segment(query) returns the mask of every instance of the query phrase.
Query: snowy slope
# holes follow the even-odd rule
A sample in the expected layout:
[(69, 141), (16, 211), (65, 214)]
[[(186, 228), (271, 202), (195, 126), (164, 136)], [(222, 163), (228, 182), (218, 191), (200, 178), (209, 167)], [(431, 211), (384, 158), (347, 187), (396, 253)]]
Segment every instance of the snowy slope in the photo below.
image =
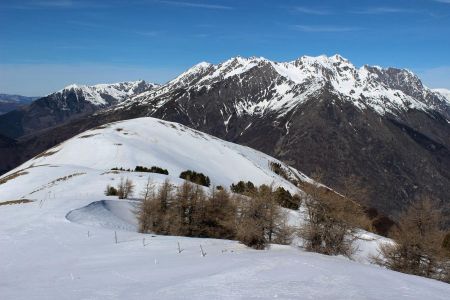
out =
[(434, 92), (437, 93), (442, 96), (450, 103), (450, 90), (446, 89), (433, 89)]
[[(8, 200), (28, 199), (34, 202), (0, 206), (0, 279), (0, 293), (2, 299), (247, 299), (251, 298), (318, 299), (446, 299), (450, 292), (450, 285), (435, 281), (385, 270), (367, 263), (367, 256), (374, 253), (379, 242), (387, 240), (366, 233), (358, 243), (360, 247), (356, 262), (340, 257), (329, 257), (301, 251), (295, 246), (273, 246), (267, 251), (251, 250), (234, 241), (164, 236), (135, 233), (136, 221), (133, 214), (137, 201), (104, 196), (103, 191), (107, 184), (115, 185), (121, 178), (128, 177), (136, 183), (137, 191), (142, 189), (149, 175), (156, 186), (168, 178), (177, 185), (183, 182), (178, 177), (180, 170), (191, 169), (203, 172), (211, 178), (213, 184), (227, 185), (240, 179), (251, 180), (257, 184), (272, 183), (294, 190), (294, 186), (270, 171), (267, 162), (276, 160), (255, 150), (223, 141), (175, 123), (149, 118), (140, 118), (116, 123), (82, 133), (0, 177), (0, 204)], [(111, 167), (134, 168), (135, 165), (156, 165), (169, 169), (169, 175), (129, 172), (110, 172)], [(200, 244), (206, 250), (206, 258), (200, 255)], [(291, 216), (294, 221), (300, 216), (293, 211)], [(180, 255), (177, 250), (178, 241), (183, 251)], [(294, 169), (305, 180), (310, 180)], [(116, 231), (118, 243), (114, 243)]]
[[(157, 166), (167, 169), (170, 175), (176, 177), (182, 172), (189, 169), (204, 173), (209, 176), (213, 185), (222, 185), (227, 187), (232, 183), (242, 180), (251, 180), (256, 184), (271, 184), (280, 185), (292, 191), (296, 191), (295, 186), (271, 171), (269, 165), (271, 161), (281, 163), (287, 169), (286, 165), (258, 151), (239, 145), (227, 142), (176, 123), (168, 122), (152, 118), (139, 118), (110, 124), (85, 132), (53, 148), (9, 172), (6, 176), (24, 170), (31, 173), (35, 171), (35, 166), (42, 166), (46, 168), (53, 166), (66, 166), (84, 168), (103, 172), (115, 167), (133, 169), (137, 166)], [(293, 169), (292, 173), (304, 180), (309, 180), (306, 176)]]

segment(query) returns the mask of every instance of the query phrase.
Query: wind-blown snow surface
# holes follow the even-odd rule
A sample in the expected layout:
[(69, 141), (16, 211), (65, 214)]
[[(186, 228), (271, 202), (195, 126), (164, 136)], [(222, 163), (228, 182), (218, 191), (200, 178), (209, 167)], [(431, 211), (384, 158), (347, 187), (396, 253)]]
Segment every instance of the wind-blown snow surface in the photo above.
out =
[[(330, 257), (304, 252), (293, 246), (273, 246), (267, 251), (251, 250), (234, 241), (161, 236), (137, 233), (133, 210), (139, 202), (103, 196), (103, 190), (107, 184), (115, 184), (123, 177), (130, 177), (140, 191), (150, 175), (155, 186), (169, 178), (176, 185), (183, 181), (177, 177), (180, 170), (188, 168), (207, 173), (214, 184), (226, 185), (241, 178), (258, 183), (274, 183), (290, 189), (294, 187), (271, 172), (267, 165), (268, 161), (274, 159), (254, 150), (222, 141), (177, 124), (149, 118), (143, 118), (111, 124), (107, 127), (85, 132), (21, 166), (0, 178), (0, 202), (22, 198), (30, 199), (35, 202), (11, 205), (0, 205), (0, 299), (250, 299), (254, 298), (313, 299), (447, 299), (450, 292), (450, 285), (427, 279), (389, 271), (366, 263), (355, 262), (339, 257)], [(138, 164), (146, 166), (156, 165), (169, 169), (170, 175), (122, 172), (118, 174), (108, 171), (113, 166), (131, 168)], [(357, 254), (357, 259), (362, 261), (376, 246), (378, 237), (366, 234), (371, 242), (359, 241), (362, 251)], [(200, 244), (208, 254), (204, 258), (200, 254)], [(178, 241), (183, 251), (178, 253)], [(114, 243), (116, 231), (118, 243)], [(290, 217), (299, 216), (293, 212)]]

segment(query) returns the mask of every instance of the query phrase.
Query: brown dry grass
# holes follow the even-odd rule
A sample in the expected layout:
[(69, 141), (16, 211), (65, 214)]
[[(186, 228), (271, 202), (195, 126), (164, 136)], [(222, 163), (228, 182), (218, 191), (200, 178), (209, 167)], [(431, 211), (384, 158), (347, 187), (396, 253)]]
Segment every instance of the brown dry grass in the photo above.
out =
[(95, 133), (93, 134), (89, 134), (78, 137), (81, 139), (82, 138), (88, 138), (94, 136), (99, 135), (99, 133)]
[(46, 157), (50, 156), (58, 152), (60, 150), (56, 150), (52, 151), (50, 150), (52, 149), (48, 150), (36, 156), (35, 155), (35, 159), (39, 158)]
[(0, 179), (0, 185), (5, 183), (20, 176), (28, 174), (29, 173), (22, 170), (20, 170), (16, 172), (6, 176)]
[(34, 201), (27, 199), (20, 199), (18, 200), (11, 200), (3, 202), (0, 202), (0, 206), (8, 205), (21, 204), (26, 203), (30, 203)]
[(78, 176), (86, 174), (87, 173), (75, 173), (62, 177), (58, 178), (46, 184), (35, 190), (30, 193), (30, 195), (37, 192), (49, 187), (51, 187), (59, 183), (59, 182), (66, 181), (76, 176)]

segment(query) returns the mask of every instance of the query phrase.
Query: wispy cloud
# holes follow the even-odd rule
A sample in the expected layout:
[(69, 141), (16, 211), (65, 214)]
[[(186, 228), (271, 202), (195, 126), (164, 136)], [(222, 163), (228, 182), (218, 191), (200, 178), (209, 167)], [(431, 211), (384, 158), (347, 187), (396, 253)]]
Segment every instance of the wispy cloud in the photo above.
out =
[(104, 24), (85, 21), (71, 20), (70, 19), (67, 23), (78, 27), (82, 27), (88, 30), (106, 30), (120, 33), (133, 34), (141, 36), (150, 37), (154, 37), (158, 36), (162, 33), (161, 31), (153, 30), (136, 30), (130, 29), (132, 30), (125, 29), (118, 27), (111, 26), (108, 24)]
[(298, 7), (294, 7), (294, 11), (295, 11), (306, 14), (317, 15), (328, 15), (333, 14), (333, 11), (327, 8), (315, 8), (300, 6), (296, 6)]
[(291, 27), (295, 30), (305, 32), (328, 32), (330, 33), (358, 31), (364, 29), (360, 27), (347, 26), (327, 25), (294, 25)]
[(357, 14), (386, 14), (407, 13), (417, 13), (418, 11), (413, 9), (394, 7), (371, 7), (367, 8), (363, 8), (365, 9), (351, 11), (352, 13)]
[[(340, 13), (347, 14), (365, 14), (369, 15), (386, 14), (414, 13), (419, 13), (423, 11), (415, 9), (406, 8), (400, 7), (380, 6), (376, 7), (364, 7), (358, 8), (351, 10), (337, 10), (333, 8), (327, 7), (319, 7), (299, 6), (294, 7), (290, 7), (289, 9), (300, 13), (321, 16), (331, 15)], [(441, 1), (445, 3), (450, 3), (450, 0), (432, 0), (435, 1)]]
[(109, 4), (82, 1), (64, 0), (44, 0), (40, 1), (29, 1), (16, 3), (9, 5), (3, 7), (11, 9), (27, 10), (50, 9), (80, 9), (93, 8), (91, 9), (98, 8), (105, 8), (110, 7)]
[(75, 26), (82, 27), (92, 29), (110, 29), (110, 27), (109, 26), (94, 22), (85, 21), (75, 20), (71, 20), (67, 21), (68, 24), (77, 25)]
[(155, 31), (152, 30), (148, 31), (135, 31), (134, 33), (138, 35), (149, 37), (155, 37), (159, 35), (160, 33), (159, 31)]
[(68, 7), (73, 7), (75, 4), (76, 3), (70, 0), (59, 0), (61, 1), (55, 0), (50, 0), (46, 1), (36, 1), (29, 4), (36, 6), (55, 7), (65, 8)]
[(221, 5), (217, 4), (204, 3), (190, 2), (178, 1), (160, 0), (162, 1), (157, 1), (157, 2), (170, 5), (184, 7), (198, 8), (207, 9), (226, 10), (230, 10), (234, 8), (230, 6)]

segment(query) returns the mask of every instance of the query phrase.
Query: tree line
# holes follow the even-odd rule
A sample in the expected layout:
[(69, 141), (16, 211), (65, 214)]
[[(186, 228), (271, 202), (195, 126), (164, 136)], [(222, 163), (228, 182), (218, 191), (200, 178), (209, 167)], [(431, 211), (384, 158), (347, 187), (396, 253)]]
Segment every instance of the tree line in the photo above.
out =
[[(180, 186), (176, 187), (166, 180), (158, 189), (149, 180), (142, 194), (143, 200), (137, 212), (140, 232), (195, 237), (229, 239), (237, 240), (250, 247), (257, 249), (265, 249), (269, 243), (290, 244), (294, 236), (299, 237), (305, 250), (328, 255), (344, 255), (351, 258), (356, 250), (355, 242), (361, 229), (374, 232), (374, 225), (368, 217), (359, 197), (364, 194), (351, 180), (342, 195), (318, 183), (320, 179), (314, 182), (302, 182), (300, 188), (304, 193), (293, 195), (283, 188), (264, 185), (258, 187), (249, 181), (241, 181), (230, 186), (231, 193), (223, 187), (206, 189), (198, 184), (194, 184), (187, 180)], [(442, 229), (442, 216), (429, 199), (424, 198), (414, 202), (408, 210), (404, 212), (392, 228), (390, 235), (394, 242), (381, 245), (380, 255), (371, 258), (373, 262), (387, 268), (397, 271), (450, 282), (450, 233), (445, 233)], [(295, 228), (289, 225), (287, 211), (281, 207), (292, 209), (304, 208), (299, 227)], [(131, 181), (122, 179), (115, 191), (120, 198), (126, 198), (133, 193), (134, 187)], [(195, 176), (189, 178), (199, 178)]]
[(270, 243), (290, 244), (292, 230), (288, 224), (286, 214), (276, 202), (273, 188), (264, 184), (246, 195), (233, 194), (224, 189), (219, 190), (212, 188), (210, 192), (205, 192), (204, 188), (187, 181), (177, 187), (166, 181), (156, 190), (152, 184), (148, 183), (143, 194), (144, 198), (137, 212), (140, 232), (145, 233), (149, 232), (166, 235), (179, 235), (193, 237), (232, 239), (238, 240), (250, 247), (257, 249), (263, 249)]

